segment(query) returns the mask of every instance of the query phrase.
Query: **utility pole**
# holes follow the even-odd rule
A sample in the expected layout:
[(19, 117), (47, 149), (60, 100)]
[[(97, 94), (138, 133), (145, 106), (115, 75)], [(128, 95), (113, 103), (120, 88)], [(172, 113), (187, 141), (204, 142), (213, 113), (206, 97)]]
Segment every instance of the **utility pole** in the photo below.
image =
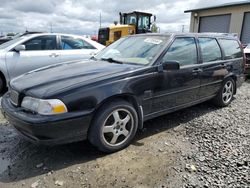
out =
[(51, 22), (50, 24), (50, 31), (52, 34), (53, 31), (53, 27)]
[(185, 27), (185, 25), (182, 25), (182, 33), (184, 33)]
[(100, 24), (100, 28), (101, 28), (102, 22), (102, 16), (100, 11), (100, 22), (99, 20)]

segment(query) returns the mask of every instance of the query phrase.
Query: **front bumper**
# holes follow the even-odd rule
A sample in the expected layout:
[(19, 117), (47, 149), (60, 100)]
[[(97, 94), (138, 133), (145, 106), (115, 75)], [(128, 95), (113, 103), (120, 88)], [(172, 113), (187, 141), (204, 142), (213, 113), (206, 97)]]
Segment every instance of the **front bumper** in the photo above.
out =
[(43, 115), (33, 114), (23, 111), (22, 107), (17, 107), (13, 106), (9, 100), (9, 98), (6, 94), (2, 99), (2, 113), (13, 126), (23, 135), (30, 140), (36, 142), (43, 144), (61, 144), (73, 142), (83, 140), (87, 138), (87, 133), (92, 117), (92, 111), (76, 112), (72, 113), (68, 113), (57, 115), (45, 116)]

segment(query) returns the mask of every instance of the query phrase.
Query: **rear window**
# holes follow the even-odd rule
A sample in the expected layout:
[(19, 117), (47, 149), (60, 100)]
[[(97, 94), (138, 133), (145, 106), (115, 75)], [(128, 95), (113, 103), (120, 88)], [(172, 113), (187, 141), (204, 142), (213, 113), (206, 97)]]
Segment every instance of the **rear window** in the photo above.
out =
[(202, 57), (203, 62), (210, 62), (220, 60), (222, 59), (221, 52), (220, 48), (216, 40), (217, 39), (211, 38), (200, 38), (198, 39), (199, 43), (200, 47), (201, 47)]
[(96, 48), (85, 41), (83, 39), (69, 36), (61, 36), (61, 48), (64, 50), (71, 50), (88, 49), (96, 49)]
[(242, 52), (239, 44), (238, 41), (230, 39), (221, 39), (219, 40), (222, 47), (225, 53), (225, 59), (228, 59), (239, 58), (243, 57), (243, 53)]

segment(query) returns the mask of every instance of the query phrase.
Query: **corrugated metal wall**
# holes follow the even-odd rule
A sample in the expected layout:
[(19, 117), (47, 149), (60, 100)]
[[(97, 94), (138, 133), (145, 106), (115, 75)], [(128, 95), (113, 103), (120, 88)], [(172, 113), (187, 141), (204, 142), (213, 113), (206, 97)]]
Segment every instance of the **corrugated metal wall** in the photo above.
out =
[(210, 16), (200, 17), (199, 33), (200, 32), (212, 32), (227, 33), (229, 32), (231, 17), (231, 15), (229, 14), (225, 15)]

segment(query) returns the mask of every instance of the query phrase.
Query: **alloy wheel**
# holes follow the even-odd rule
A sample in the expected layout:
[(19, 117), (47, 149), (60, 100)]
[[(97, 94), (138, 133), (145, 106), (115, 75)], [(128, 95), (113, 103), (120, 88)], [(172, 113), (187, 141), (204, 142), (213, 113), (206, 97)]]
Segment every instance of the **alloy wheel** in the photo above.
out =
[(231, 100), (233, 96), (233, 85), (232, 81), (227, 81), (225, 85), (224, 86), (222, 94), (222, 99), (225, 104), (226, 104), (231, 101)]
[(134, 119), (131, 113), (127, 110), (123, 108), (119, 108), (110, 113), (104, 122), (102, 130), (102, 134), (103, 138), (107, 145), (114, 146), (118, 146), (124, 143), (130, 136), (135, 125), (134, 124)]

